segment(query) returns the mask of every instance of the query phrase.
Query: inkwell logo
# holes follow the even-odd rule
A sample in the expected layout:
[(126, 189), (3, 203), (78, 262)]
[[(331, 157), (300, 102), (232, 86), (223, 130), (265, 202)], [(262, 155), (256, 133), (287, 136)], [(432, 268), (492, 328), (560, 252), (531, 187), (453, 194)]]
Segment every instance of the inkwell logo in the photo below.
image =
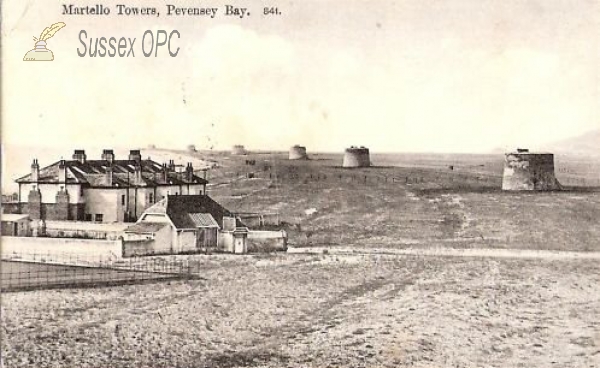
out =
[(53, 61), (54, 57), (52, 51), (46, 48), (47, 43), (46, 42), (49, 38), (53, 37), (56, 32), (65, 27), (65, 23), (61, 22), (58, 22), (44, 29), (39, 38), (34, 37), (35, 44), (35, 48), (26, 53), (23, 59), (25, 61)]

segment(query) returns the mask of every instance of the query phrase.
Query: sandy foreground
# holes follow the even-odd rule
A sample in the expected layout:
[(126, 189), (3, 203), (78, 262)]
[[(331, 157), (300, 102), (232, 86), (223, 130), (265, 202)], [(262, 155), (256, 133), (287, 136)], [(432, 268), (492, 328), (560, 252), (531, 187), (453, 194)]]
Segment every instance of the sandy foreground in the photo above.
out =
[(600, 264), (595, 259), (527, 259), (393, 255), (289, 255), (204, 258), (202, 279), (93, 289), (78, 289), (8, 293), (2, 296), (2, 351), (6, 367), (600, 367)]

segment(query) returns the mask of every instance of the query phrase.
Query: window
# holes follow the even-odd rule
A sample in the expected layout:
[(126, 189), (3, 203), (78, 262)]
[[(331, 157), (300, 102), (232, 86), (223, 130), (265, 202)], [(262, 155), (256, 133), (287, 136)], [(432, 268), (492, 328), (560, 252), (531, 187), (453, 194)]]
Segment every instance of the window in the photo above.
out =
[(92, 221), (92, 214), (85, 214), (85, 221)]
[(123, 206), (125, 205), (126, 197), (127, 196), (123, 195), (121, 197), (121, 205)]
[(150, 204), (154, 203), (154, 197), (153, 193), (150, 193), (149, 196), (149, 202)]
[(95, 217), (95, 221), (98, 222), (102, 222), (103, 220), (103, 214), (96, 214)]

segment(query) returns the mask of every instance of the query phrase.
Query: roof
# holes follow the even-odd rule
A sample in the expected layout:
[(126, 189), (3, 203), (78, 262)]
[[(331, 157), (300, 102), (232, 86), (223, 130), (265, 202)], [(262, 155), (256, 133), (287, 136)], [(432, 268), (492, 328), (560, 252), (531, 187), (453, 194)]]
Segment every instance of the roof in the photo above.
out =
[[(217, 226), (222, 227), (223, 221), (223, 217), (233, 217), (234, 215), (228, 210), (215, 201), (207, 195), (169, 195), (146, 210), (145, 214), (151, 213), (156, 214), (166, 214), (177, 229), (188, 229), (200, 227)], [(243, 225), (237, 219), (239, 226)]]
[[(111, 165), (107, 160), (87, 160), (83, 162), (76, 160), (62, 160), (66, 169), (66, 184), (82, 184), (93, 187), (109, 187), (106, 178), (107, 167), (112, 167), (112, 187), (177, 185), (198, 184), (207, 184), (206, 180), (194, 174), (188, 179), (185, 172), (179, 173), (172, 170), (165, 171), (164, 166), (152, 160), (113, 160)], [(40, 169), (38, 183), (59, 183), (59, 168), (61, 160)], [(17, 183), (32, 183), (31, 173), (16, 180)], [(136, 180), (136, 165), (140, 168), (141, 174)]]
[(553, 155), (553, 153), (543, 152), (533, 152), (529, 151), (525, 152), (513, 151), (515, 152), (510, 152), (506, 153), (506, 155), (510, 155), (527, 156), (534, 156), (549, 155)]
[(27, 214), (3, 214), (5, 213), (1, 214), (1, 221), (6, 222), (13, 222), (25, 219), (29, 219), (29, 215)]
[(154, 233), (158, 231), (169, 224), (165, 223), (153, 222), (139, 222), (128, 227), (124, 230), (125, 232), (148, 233)]
[(167, 204), (166, 198), (157, 202), (148, 208), (143, 212), (146, 214), (157, 214), (162, 215), (166, 214), (166, 210)]
[(197, 227), (193, 220), (188, 215), (192, 213), (208, 213), (222, 226), (224, 216), (233, 216), (233, 214), (207, 195), (170, 195), (166, 197), (167, 205), (167, 214), (177, 229), (178, 228), (193, 228)]
[(193, 223), (198, 227), (219, 227), (218, 223), (216, 221), (210, 214), (206, 213), (190, 213), (188, 215)]

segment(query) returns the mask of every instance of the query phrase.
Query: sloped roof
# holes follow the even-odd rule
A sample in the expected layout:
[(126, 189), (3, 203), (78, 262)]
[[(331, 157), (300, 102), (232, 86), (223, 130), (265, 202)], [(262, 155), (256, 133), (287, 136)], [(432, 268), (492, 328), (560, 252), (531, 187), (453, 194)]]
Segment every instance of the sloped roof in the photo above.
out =
[[(194, 174), (189, 181), (186, 177), (185, 173), (180, 173), (168, 170), (165, 178), (164, 173), (164, 166), (152, 160), (113, 160), (111, 164), (105, 160), (87, 160), (83, 162), (76, 160), (63, 160), (66, 170), (66, 180), (67, 184), (75, 184), (79, 183), (95, 187), (103, 187), (108, 186), (105, 176), (108, 167), (110, 166), (113, 172), (113, 183), (112, 187), (121, 186), (149, 186), (195, 184), (207, 184), (206, 180)], [(50, 165), (40, 169), (38, 182), (43, 183), (58, 183), (60, 160)], [(31, 173), (16, 180), (17, 183), (32, 183)], [(136, 165), (139, 165), (141, 172), (141, 176), (138, 181), (135, 177)]]
[(13, 222), (29, 218), (29, 215), (27, 214), (6, 214), (2, 213), (0, 216), (1, 217), (1, 221), (6, 222)]
[(216, 221), (210, 214), (206, 213), (190, 213), (188, 215), (192, 221), (196, 226), (197, 227), (219, 227), (218, 223)]
[(144, 213), (149, 214), (158, 214), (162, 215), (166, 214), (167, 202), (167, 198), (165, 198), (157, 202), (145, 210)]
[(148, 233), (153, 233), (158, 231), (169, 224), (165, 223), (153, 222), (139, 222), (128, 227), (124, 230), (125, 232)]
[(190, 214), (209, 214), (215, 220), (219, 227), (222, 227), (224, 216), (233, 216), (233, 214), (207, 195), (170, 195), (162, 200), (166, 201), (166, 212), (172, 222), (176, 228), (181, 229), (195, 228), (199, 226), (194, 221)]

